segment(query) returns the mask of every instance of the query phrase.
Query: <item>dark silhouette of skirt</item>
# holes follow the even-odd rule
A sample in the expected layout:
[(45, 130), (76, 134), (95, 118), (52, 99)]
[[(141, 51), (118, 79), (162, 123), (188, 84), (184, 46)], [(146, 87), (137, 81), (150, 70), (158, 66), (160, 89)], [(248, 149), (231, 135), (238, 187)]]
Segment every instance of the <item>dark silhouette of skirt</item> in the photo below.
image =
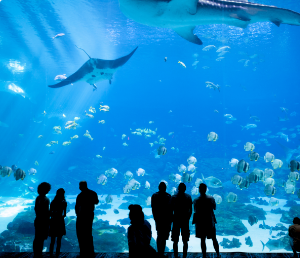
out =
[(66, 231), (65, 226), (64, 217), (60, 216), (62, 217), (55, 218), (51, 218), (50, 223), (50, 229), (49, 236), (54, 237), (56, 237), (66, 235)]

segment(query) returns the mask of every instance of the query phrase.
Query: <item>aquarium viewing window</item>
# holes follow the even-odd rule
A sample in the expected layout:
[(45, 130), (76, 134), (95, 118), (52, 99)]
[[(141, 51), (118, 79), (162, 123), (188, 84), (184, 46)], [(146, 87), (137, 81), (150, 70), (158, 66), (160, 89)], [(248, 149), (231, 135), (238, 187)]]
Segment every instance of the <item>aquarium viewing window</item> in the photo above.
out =
[[(35, 231), (34, 222), (36, 216), (34, 208), (38, 184), (47, 182), (52, 186), (47, 196), (52, 202), (59, 188), (64, 188), (67, 205), (65, 221), (66, 233), (62, 238), (61, 252), (79, 252), (76, 225), (75, 201), (80, 191), (79, 182), (85, 180), (89, 188), (97, 193), (100, 202), (95, 207), (92, 233), (96, 252), (128, 252), (127, 230), (130, 225), (128, 205), (139, 204), (152, 228), (151, 245), (156, 248), (157, 231), (151, 208), (151, 199), (160, 182), (165, 182), (170, 195), (176, 194), (180, 183), (185, 183), (187, 192), (194, 201), (199, 195), (199, 185), (204, 182), (208, 187), (208, 194), (216, 200), (216, 233), (221, 252), (278, 253), (292, 252), (288, 229), (300, 212), (300, 192), (299, 188), (300, 150), (299, 59), (300, 5), (297, 1), (261, 0), (250, 1), (244, 0), (178, 0), (164, 1), (110, 0), (40, 1), (0, 0), (1, 23), (0, 28), (0, 135), (0, 252), (32, 252)], [(190, 220), (189, 252), (201, 253), (200, 239), (195, 236), (195, 227), (192, 223), (192, 216)], [(164, 251), (173, 252), (171, 233)], [(211, 239), (206, 241), (208, 252), (215, 252)], [(43, 252), (49, 252), (50, 240), (50, 236), (44, 243)], [(180, 237), (179, 251), (184, 250)]]

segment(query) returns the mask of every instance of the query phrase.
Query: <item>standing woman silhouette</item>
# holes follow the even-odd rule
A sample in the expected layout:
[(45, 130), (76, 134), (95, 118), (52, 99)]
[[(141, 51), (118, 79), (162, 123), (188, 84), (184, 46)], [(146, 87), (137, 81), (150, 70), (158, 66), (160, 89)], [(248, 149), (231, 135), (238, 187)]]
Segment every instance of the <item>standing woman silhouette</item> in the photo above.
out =
[(58, 257), (60, 253), (61, 243), (62, 236), (67, 234), (66, 233), (64, 218), (66, 217), (66, 213), (67, 203), (64, 196), (65, 192), (63, 188), (61, 188), (57, 190), (56, 195), (50, 206), (50, 214), (51, 218), (50, 225), (50, 234), (51, 238), (50, 249), (50, 257), (54, 257), (53, 256), (54, 245), (57, 237), (56, 257)]
[(50, 184), (46, 182), (42, 182), (38, 187), (38, 195), (35, 201), (35, 208), (36, 217), (34, 222), (35, 230), (35, 237), (33, 242), (33, 246), (34, 258), (37, 258), (42, 257), (42, 254), (44, 242), (48, 237), (49, 231), (49, 219), (50, 215), (49, 208), (50, 201), (49, 200), (46, 196), (49, 192), (51, 190), (51, 186)]

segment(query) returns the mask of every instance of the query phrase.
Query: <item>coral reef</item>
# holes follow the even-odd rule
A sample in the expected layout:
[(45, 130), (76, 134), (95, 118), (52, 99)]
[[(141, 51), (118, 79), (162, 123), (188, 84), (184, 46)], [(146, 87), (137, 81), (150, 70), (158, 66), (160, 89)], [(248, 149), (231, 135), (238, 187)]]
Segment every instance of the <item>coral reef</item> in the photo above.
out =
[(220, 242), (220, 244), (224, 249), (239, 248), (241, 245), (240, 241), (238, 240), (240, 239), (234, 238), (233, 238), (231, 242), (229, 239), (225, 238), (224, 237), (222, 242)]

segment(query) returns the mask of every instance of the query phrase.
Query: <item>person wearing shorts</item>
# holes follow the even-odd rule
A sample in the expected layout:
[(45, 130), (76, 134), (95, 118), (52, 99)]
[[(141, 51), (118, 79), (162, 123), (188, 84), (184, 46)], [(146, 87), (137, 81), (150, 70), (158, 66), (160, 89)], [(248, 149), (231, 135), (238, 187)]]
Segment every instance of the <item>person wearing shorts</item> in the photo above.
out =
[(201, 246), (203, 257), (204, 258), (206, 257), (206, 239), (212, 239), (214, 248), (217, 254), (217, 257), (220, 257), (219, 249), (219, 245), (216, 236), (216, 227), (215, 229), (216, 219), (214, 213), (215, 208), (216, 210), (216, 204), (215, 200), (212, 196), (206, 195), (207, 186), (205, 184), (201, 183), (199, 187), (200, 196), (194, 200), (193, 204), (194, 204), (194, 212), (193, 220), (192, 224), (195, 224), (196, 237), (201, 239)]
[(188, 243), (190, 235), (189, 225), (189, 221), (192, 213), (192, 199), (190, 195), (185, 193), (186, 189), (186, 185), (184, 183), (180, 183), (178, 187), (178, 193), (171, 197), (171, 208), (173, 215), (173, 222), (172, 233), (171, 238), (173, 242), (173, 246), (174, 254), (175, 258), (178, 258), (178, 245), (180, 233), (181, 233), (183, 244), (183, 258), (187, 258)]

